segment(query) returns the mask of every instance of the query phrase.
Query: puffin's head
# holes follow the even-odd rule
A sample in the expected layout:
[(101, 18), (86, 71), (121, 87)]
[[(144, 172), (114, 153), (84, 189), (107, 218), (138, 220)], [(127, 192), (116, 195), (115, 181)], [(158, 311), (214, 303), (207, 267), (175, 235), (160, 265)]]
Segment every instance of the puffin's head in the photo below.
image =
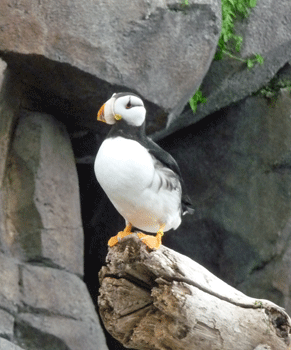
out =
[(97, 117), (97, 121), (102, 121), (108, 124), (116, 124), (119, 120), (123, 120), (129, 124), (135, 126), (141, 126), (145, 120), (146, 111), (142, 100), (136, 95), (129, 93), (115, 93), (105, 104), (104, 103), (98, 112)]

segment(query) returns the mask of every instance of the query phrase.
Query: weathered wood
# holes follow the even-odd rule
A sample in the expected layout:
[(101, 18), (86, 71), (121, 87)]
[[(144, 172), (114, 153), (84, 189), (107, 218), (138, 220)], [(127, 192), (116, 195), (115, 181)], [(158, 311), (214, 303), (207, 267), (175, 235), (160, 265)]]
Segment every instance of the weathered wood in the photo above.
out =
[(98, 301), (101, 317), (107, 330), (126, 347), (134, 349), (151, 350), (157, 349), (162, 350), (252, 350), (256, 349), (283, 350), (289, 349), (291, 320), (284, 310), (270, 301), (251, 298), (238, 291), (217, 278), (207, 270), (189, 258), (163, 246), (158, 251), (150, 251), (134, 234), (125, 238), (115, 246), (109, 249), (107, 257), (107, 265), (100, 270), (99, 277), (101, 285)]

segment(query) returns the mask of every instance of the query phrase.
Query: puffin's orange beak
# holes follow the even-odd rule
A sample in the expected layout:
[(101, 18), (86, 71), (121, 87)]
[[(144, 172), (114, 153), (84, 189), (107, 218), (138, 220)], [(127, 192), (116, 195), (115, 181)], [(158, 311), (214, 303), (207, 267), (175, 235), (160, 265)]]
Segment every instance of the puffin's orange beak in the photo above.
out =
[(107, 123), (106, 122), (104, 115), (104, 112), (105, 104), (103, 104), (99, 110), (97, 116), (97, 120), (100, 121)]

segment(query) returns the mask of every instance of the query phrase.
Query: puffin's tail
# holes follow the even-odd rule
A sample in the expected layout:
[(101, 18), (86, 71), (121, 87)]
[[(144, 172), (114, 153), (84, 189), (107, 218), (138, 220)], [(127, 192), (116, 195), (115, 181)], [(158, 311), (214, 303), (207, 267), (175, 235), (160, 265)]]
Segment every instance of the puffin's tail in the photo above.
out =
[(191, 200), (189, 197), (190, 196), (183, 196), (182, 201), (182, 215), (190, 214), (191, 215), (193, 214), (195, 210), (194, 209), (192, 205)]

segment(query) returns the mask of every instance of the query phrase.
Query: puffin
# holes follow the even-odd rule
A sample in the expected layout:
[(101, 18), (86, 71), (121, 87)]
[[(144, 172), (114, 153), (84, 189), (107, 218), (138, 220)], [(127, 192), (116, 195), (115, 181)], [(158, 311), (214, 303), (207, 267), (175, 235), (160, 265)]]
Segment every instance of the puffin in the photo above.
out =
[[(178, 165), (174, 158), (146, 135), (145, 130), (146, 109), (141, 98), (133, 93), (114, 93), (110, 99), (102, 105), (97, 115), (97, 120), (112, 125), (111, 129), (106, 138), (102, 143), (97, 153), (94, 164), (94, 170), (98, 182), (114, 206), (125, 220), (125, 229), (109, 239), (108, 244), (111, 248), (118, 243), (122, 238), (133, 233), (132, 229), (137, 229), (143, 232), (137, 232), (138, 237), (152, 250), (159, 249), (164, 232), (172, 229), (176, 230), (181, 223), (183, 215), (194, 212), (190, 198), (186, 193), (185, 185)], [(152, 235), (146, 233), (156, 233)]]

